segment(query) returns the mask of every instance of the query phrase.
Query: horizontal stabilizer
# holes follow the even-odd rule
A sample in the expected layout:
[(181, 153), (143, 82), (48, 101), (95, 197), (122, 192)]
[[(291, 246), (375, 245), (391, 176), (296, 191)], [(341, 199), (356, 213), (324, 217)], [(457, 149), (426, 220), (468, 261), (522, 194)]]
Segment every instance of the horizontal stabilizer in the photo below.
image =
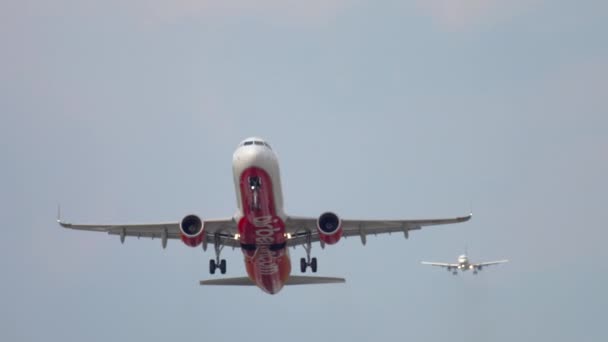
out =
[[(300, 276), (290, 276), (287, 281), (285, 285), (300, 285), (319, 284), (342, 283), (346, 282), (344, 278), (326, 277)], [(230, 278), (216, 279), (204, 280), (200, 281), (200, 285), (214, 285), (237, 286), (256, 286), (248, 277), (238, 277), (236, 278)]]
[(216, 285), (239, 286), (255, 286), (255, 282), (254, 284), (248, 277), (239, 277), (235, 278), (226, 278), (220, 279), (202, 280), (200, 281), (200, 285)]
[(287, 281), (285, 285), (297, 285), (320, 284), (341, 283), (345, 283), (345, 278), (327, 277), (305, 276), (290, 276)]

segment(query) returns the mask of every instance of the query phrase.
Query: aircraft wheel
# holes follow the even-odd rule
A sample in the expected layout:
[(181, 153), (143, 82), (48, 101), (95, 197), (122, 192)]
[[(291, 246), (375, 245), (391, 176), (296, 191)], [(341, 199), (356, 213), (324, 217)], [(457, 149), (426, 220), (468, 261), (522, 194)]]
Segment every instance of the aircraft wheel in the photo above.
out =
[(211, 259), (209, 263), (209, 268), (210, 274), (215, 274), (216, 269), (217, 265), (216, 266), (215, 260)]
[(317, 258), (315, 257), (313, 257), (311, 261), (311, 266), (310, 264), (312, 272), (315, 273), (317, 272)]
[(224, 259), (222, 259), (219, 266), (221, 273), (221, 274), (225, 274), (226, 272), (226, 260)]
[(306, 272), (307, 264), (305, 259), (303, 258), (301, 258), (300, 261), (300, 268), (302, 273), (305, 273)]

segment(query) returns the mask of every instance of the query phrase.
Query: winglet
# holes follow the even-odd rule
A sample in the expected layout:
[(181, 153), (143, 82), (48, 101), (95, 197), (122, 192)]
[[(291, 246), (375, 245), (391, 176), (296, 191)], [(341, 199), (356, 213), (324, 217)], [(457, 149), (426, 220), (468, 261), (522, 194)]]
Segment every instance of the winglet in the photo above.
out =
[(58, 204), (57, 211), (57, 223), (61, 226), (65, 228), (67, 228), (71, 227), (71, 224), (67, 223), (63, 221), (62, 222), (61, 213), (61, 208), (60, 204)]

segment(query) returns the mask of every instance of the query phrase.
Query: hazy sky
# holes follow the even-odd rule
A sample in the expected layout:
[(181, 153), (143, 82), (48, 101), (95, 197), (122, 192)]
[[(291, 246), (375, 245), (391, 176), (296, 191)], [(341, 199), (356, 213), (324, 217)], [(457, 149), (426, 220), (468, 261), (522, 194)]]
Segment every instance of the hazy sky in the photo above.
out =
[[(0, 2), (0, 211), (3, 222), (0, 293), (0, 341), (246, 341), (322, 341), (331, 339), (353, 341), (601, 341), (607, 338), (605, 326), (608, 280), (606, 234), (608, 185), (608, 6), (605, 1), (439, 0), (397, 1), (316, 1), (68, 0), (46, 1), (4, 0)], [(401, 234), (371, 238), (364, 248), (356, 237), (322, 250), (316, 244), (312, 255), (319, 258), (319, 275), (347, 277), (346, 285), (287, 287), (272, 297), (255, 288), (201, 288), (197, 281), (209, 278), (208, 261), (214, 254), (173, 241), (162, 251), (160, 241), (129, 239), (121, 246), (118, 236), (65, 230), (55, 225), (56, 205), (61, 202), (67, 220), (106, 223), (175, 221), (192, 212), (206, 218), (230, 216), (236, 210), (230, 158), (239, 141), (253, 135), (265, 137), (279, 155), (287, 213), (317, 216), (327, 209), (349, 218), (428, 218), (467, 214), (473, 202), (474, 218), (468, 223), (415, 231), (407, 242)], [(472, 260), (509, 258), (512, 262), (473, 274), (453, 276), (444, 271), (418, 264), (421, 260), (452, 261), (467, 247)], [(224, 250), (229, 276), (244, 276), (241, 251)], [(290, 252), (296, 262), (305, 252), (300, 248)]]

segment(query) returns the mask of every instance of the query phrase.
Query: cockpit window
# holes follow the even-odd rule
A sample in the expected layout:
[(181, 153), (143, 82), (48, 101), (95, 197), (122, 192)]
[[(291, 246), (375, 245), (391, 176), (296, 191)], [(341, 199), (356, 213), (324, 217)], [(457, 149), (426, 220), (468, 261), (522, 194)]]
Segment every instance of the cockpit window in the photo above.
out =
[(272, 150), (271, 146), (267, 143), (265, 141), (253, 140), (249, 140), (244, 142), (239, 146), (248, 146), (253, 145), (264, 146)]

